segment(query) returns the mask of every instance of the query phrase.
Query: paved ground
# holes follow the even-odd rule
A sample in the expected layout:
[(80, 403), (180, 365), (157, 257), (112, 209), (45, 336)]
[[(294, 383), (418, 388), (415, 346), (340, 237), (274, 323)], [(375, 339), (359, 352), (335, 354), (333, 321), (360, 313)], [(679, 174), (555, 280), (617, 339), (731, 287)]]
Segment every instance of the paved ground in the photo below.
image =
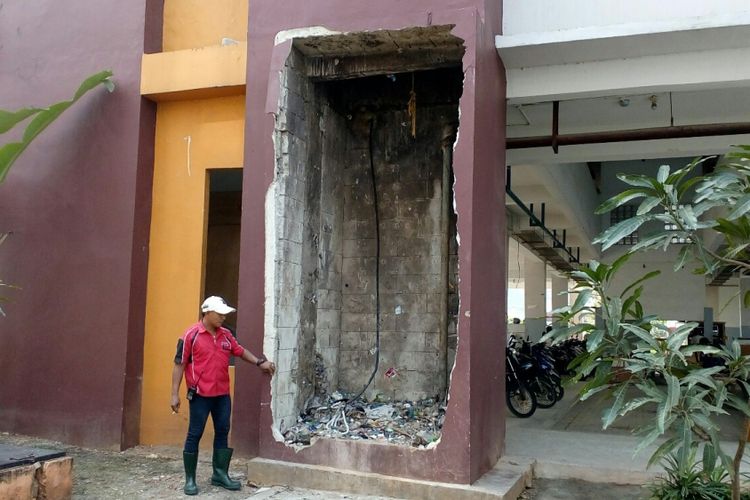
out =
[[(577, 479), (536, 479), (532, 490), (527, 491), (528, 497), (537, 500), (587, 499), (625, 499), (648, 498), (649, 489), (641, 487), (662, 471), (659, 467), (646, 468), (648, 459), (658, 443), (638, 454), (633, 453), (639, 441), (633, 434), (632, 430), (647, 423), (656, 416), (651, 408), (642, 408), (617, 421), (606, 431), (602, 430), (601, 415), (610, 405), (606, 393), (600, 393), (583, 402), (577, 400), (577, 391), (573, 388), (566, 391), (565, 398), (551, 409), (539, 409), (529, 419), (519, 419), (509, 414), (506, 424), (506, 453), (511, 456), (534, 458), (539, 476), (573, 478)], [(735, 415), (729, 415), (719, 419), (724, 449), (733, 456), (742, 419)], [(749, 468), (746, 462), (742, 469)], [(602, 484), (598, 481), (609, 481)]]
[(618, 485), (602, 483), (593, 483), (577, 480), (560, 480), (536, 479), (532, 489), (527, 490), (521, 498), (532, 500), (632, 500), (647, 498), (648, 490), (641, 486), (631, 485)]

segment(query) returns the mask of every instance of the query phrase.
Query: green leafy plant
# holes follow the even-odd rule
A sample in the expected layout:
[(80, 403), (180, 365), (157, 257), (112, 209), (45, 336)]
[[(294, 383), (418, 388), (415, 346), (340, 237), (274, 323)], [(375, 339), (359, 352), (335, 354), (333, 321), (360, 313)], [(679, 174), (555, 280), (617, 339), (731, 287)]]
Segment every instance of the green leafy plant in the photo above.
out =
[(65, 111), (88, 92), (98, 86), (103, 84), (111, 93), (114, 89), (111, 71), (107, 70), (92, 75), (84, 80), (75, 93), (72, 99), (59, 102), (45, 108), (28, 107), (15, 111), (0, 110), (0, 134), (6, 133), (22, 122), (32, 117), (26, 128), (20, 141), (7, 143), (0, 147), (0, 183), (3, 182), (12, 165), (35, 138)]
[[(30, 120), (24, 131), (20, 141), (7, 142), (0, 146), (0, 184), (4, 181), (11, 167), (36, 137), (60, 116), (66, 110), (74, 104), (88, 92), (102, 84), (110, 93), (115, 89), (111, 71), (105, 70), (90, 76), (83, 81), (71, 99), (59, 102), (44, 108), (28, 107), (13, 111), (0, 109), (0, 134), (7, 133), (27, 120)], [(0, 233), (0, 245), (6, 240), (10, 233)], [(13, 286), (0, 280), (0, 287), (13, 287)], [(7, 301), (6, 297), (0, 296), (0, 304)], [(5, 315), (1, 306), (0, 315)]]
[[(741, 151), (727, 155), (711, 175), (690, 177), (692, 170), (704, 160), (698, 159), (673, 173), (668, 166), (661, 166), (656, 177), (641, 175), (617, 175), (631, 187), (607, 201), (596, 211), (601, 214), (636, 199), (640, 203), (634, 216), (610, 227), (594, 240), (605, 250), (649, 221), (657, 221), (659, 226), (609, 266), (595, 261), (571, 275), (577, 282), (578, 297), (573, 305), (556, 311), (560, 325), (542, 338), (559, 341), (579, 333), (586, 333), (588, 352), (574, 361), (577, 380), (591, 373), (595, 376), (582, 388), (581, 399), (606, 389), (612, 392), (612, 405), (602, 417), (605, 429), (617, 418), (645, 405), (656, 406), (656, 420), (639, 430), (643, 437), (636, 451), (649, 446), (662, 436), (668, 436), (652, 455), (648, 465), (664, 460), (673, 460), (673, 472), (681, 475), (680, 481), (693, 481), (693, 452), (700, 443), (719, 460), (731, 479), (733, 499), (740, 499), (740, 464), (750, 428), (750, 407), (747, 402), (750, 361), (742, 354), (736, 341), (725, 347), (683, 345), (695, 324), (687, 324), (670, 333), (652, 316), (644, 316), (640, 298), (645, 282), (659, 273), (648, 273), (631, 284), (619, 295), (611, 294), (612, 279), (634, 252), (667, 248), (676, 241), (687, 242), (679, 252), (674, 267), (676, 271), (690, 261), (697, 263), (695, 273), (711, 274), (725, 266), (749, 271), (750, 221), (750, 147), (744, 146)], [(716, 416), (735, 410), (744, 420), (734, 457), (730, 457), (720, 448)], [(583, 312), (600, 315), (602, 327), (569, 324), (573, 318)], [(718, 357), (725, 365), (705, 368), (692, 360), (696, 353)], [(706, 242), (706, 230), (714, 231), (720, 241), (710, 246)], [(600, 311), (587, 304), (594, 294), (602, 301)], [(742, 299), (750, 304), (750, 294)]]
[[(716, 457), (710, 455), (701, 461), (695, 459), (696, 451), (694, 448), (685, 461), (671, 453), (664, 461), (665, 476), (659, 479), (651, 488), (651, 500), (725, 500), (731, 496), (730, 485), (726, 482), (729, 474), (723, 466), (716, 464)], [(747, 498), (744, 494), (741, 498)]]

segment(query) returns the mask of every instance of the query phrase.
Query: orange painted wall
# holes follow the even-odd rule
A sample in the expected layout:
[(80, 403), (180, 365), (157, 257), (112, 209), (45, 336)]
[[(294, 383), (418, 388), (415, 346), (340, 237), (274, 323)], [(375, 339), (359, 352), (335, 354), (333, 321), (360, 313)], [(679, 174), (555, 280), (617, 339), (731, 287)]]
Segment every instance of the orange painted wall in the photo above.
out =
[[(178, 415), (172, 415), (169, 405), (173, 360), (177, 339), (189, 325), (198, 319), (204, 278), (205, 238), (207, 211), (207, 168), (240, 168), (243, 164), (243, 145), (245, 102), (244, 95), (191, 101), (160, 102), (157, 111), (152, 216), (150, 239), (143, 380), (143, 393), (140, 440), (142, 444), (180, 444), (184, 441), (188, 418), (187, 403), (184, 399), (185, 387), (184, 380), (181, 387), (182, 409)], [(201, 442), (201, 447), (210, 448), (212, 438), (210, 424)], [(230, 317), (229, 322), (236, 325), (235, 319)], [(234, 384), (234, 374), (232, 369), (231, 377)]]
[(170, 51), (196, 48), (215, 45), (220, 45), (223, 38), (229, 38), (240, 41), (247, 41), (248, 0), (164, 0), (163, 51)]

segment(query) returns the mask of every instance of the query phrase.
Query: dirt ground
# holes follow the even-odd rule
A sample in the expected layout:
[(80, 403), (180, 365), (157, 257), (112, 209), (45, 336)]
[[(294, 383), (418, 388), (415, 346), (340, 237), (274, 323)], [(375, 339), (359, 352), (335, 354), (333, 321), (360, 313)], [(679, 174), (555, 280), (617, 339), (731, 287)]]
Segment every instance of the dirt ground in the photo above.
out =
[[(73, 498), (78, 500), (141, 499), (172, 499), (185, 498), (183, 493), (184, 475), (180, 449), (176, 447), (156, 447), (140, 446), (121, 452), (82, 448), (44, 439), (6, 433), (0, 433), (0, 443), (58, 450), (63, 450), (74, 459), (74, 485)], [(211, 465), (210, 451), (199, 454), (198, 477), (201, 498), (220, 500), (228, 499), (277, 500), (387, 500), (391, 497), (346, 494), (286, 487), (282, 485), (267, 487), (259, 487), (246, 477), (241, 458), (232, 462), (237, 466), (230, 469), (230, 475), (244, 484), (240, 492), (232, 492), (210, 485)], [(536, 479), (532, 488), (526, 490), (519, 499), (526, 500), (578, 500), (585, 499), (608, 500), (632, 500), (645, 497), (648, 492), (641, 487), (589, 483), (577, 480), (550, 480)]]
[[(82, 500), (137, 499), (169, 499), (186, 498), (182, 491), (184, 480), (181, 449), (174, 447), (153, 447), (139, 446), (122, 452), (88, 449), (43, 439), (0, 432), (0, 443), (18, 446), (27, 446), (65, 451), (73, 459), (74, 483), (73, 498)], [(239, 467), (230, 467), (230, 477), (243, 482), (243, 490), (232, 492), (210, 485), (211, 467), (211, 452), (200, 453), (197, 480), (200, 490), (199, 498), (211, 499), (296, 500), (312, 499), (316, 500), (341, 499), (364, 500), (383, 500), (388, 497), (339, 494), (328, 492), (290, 488), (284, 486), (258, 487), (249, 482), (240, 460), (234, 461)]]

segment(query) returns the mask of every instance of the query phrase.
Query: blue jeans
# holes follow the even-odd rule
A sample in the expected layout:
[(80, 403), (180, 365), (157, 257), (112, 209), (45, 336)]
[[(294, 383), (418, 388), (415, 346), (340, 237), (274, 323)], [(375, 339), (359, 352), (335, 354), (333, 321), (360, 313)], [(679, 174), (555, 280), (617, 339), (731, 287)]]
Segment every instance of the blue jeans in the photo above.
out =
[(229, 395), (225, 395), (213, 397), (205, 397), (195, 394), (190, 402), (190, 409), (189, 426), (184, 451), (190, 453), (197, 453), (200, 441), (210, 412), (214, 427), (214, 449), (222, 449), (228, 447), (228, 435), (230, 428), (231, 404), (231, 400)]

